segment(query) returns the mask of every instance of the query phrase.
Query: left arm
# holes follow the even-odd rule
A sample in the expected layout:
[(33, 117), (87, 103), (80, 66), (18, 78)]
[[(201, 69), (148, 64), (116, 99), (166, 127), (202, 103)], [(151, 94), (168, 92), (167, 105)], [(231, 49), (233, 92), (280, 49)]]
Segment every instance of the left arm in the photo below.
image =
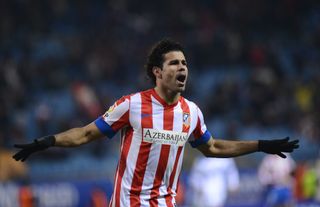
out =
[(204, 122), (203, 115), (199, 108), (197, 108), (198, 116), (196, 126), (193, 132), (195, 139), (196, 140), (190, 141), (191, 146), (196, 148), (200, 151), (207, 157), (219, 157), (223, 158), (239, 156), (260, 151), (271, 154), (276, 154), (283, 158), (286, 158), (285, 152), (291, 152), (299, 147), (299, 140), (290, 141), (288, 136), (283, 139), (263, 140), (241, 141), (229, 141), (218, 139), (213, 139)]
[(229, 141), (217, 139), (213, 139), (212, 137), (205, 143), (198, 146), (197, 145), (197, 149), (203, 153), (207, 157), (219, 157), (223, 158), (230, 157), (234, 157), (243, 155), (255, 152), (260, 151), (271, 154), (276, 154), (283, 158), (286, 158), (286, 155), (284, 153), (292, 152), (299, 147), (299, 140), (289, 141), (289, 137), (282, 139), (267, 140), (249, 141)]
[(223, 158), (240, 156), (258, 151), (258, 141), (229, 141), (218, 139), (214, 139), (211, 137), (207, 143), (198, 146), (197, 149), (203, 153), (206, 157), (218, 157)]

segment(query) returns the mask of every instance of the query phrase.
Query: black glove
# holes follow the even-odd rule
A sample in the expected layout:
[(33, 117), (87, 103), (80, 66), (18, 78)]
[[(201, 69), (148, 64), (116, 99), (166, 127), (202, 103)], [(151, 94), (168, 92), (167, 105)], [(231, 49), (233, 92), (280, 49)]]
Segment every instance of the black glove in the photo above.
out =
[(281, 152), (293, 152), (294, 149), (299, 148), (299, 140), (297, 140), (289, 141), (289, 137), (287, 137), (283, 139), (269, 140), (259, 140), (258, 145), (258, 150), (267, 153), (272, 154), (276, 154), (283, 158), (286, 158), (286, 155)]
[(49, 136), (47, 136), (39, 138), (34, 140), (34, 142), (27, 144), (15, 144), (14, 147), (19, 148), (21, 148), (21, 150), (14, 155), (13, 154), (13, 158), (17, 161), (21, 160), (22, 162), (26, 160), (30, 155), (31, 154), (38, 151), (44, 150), (54, 145), (55, 143), (55, 137), (51, 135)]

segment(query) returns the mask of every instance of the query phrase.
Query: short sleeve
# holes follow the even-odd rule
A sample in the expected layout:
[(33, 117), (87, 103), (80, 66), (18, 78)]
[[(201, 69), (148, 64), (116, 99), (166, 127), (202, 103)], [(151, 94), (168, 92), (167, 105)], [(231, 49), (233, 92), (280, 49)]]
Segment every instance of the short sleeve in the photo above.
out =
[(130, 98), (129, 96), (125, 96), (115, 102), (105, 113), (94, 121), (94, 122), (100, 131), (102, 133), (108, 137), (111, 138), (122, 128), (125, 126), (129, 125), (129, 114)]
[(200, 109), (197, 106), (197, 123), (195, 128), (193, 132), (194, 140), (190, 141), (189, 142), (193, 148), (194, 148), (202, 144), (204, 144), (208, 142), (211, 137), (211, 133), (208, 131), (206, 126), (204, 122), (204, 118), (202, 113)]

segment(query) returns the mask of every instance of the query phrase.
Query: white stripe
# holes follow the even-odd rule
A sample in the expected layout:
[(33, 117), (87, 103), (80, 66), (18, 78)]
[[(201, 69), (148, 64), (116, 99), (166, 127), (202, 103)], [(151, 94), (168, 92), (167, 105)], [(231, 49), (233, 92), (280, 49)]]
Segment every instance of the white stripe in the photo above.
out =
[[(198, 118), (200, 119), (200, 123), (201, 125), (201, 118), (199, 116), (199, 111), (201, 115), (202, 115), (201, 111), (199, 110), (198, 109), (197, 105), (194, 103), (185, 99), (185, 100), (189, 107), (190, 112), (191, 124), (190, 122), (189, 136), (193, 133), (196, 127), (198, 122)], [(204, 130), (203, 133), (205, 132)], [(203, 122), (202, 120), (202, 124)], [(202, 119), (203, 120), (203, 117)]]
[[(151, 189), (152, 189), (155, 176), (158, 165), (159, 158), (161, 150), (161, 144), (152, 144), (149, 156), (145, 174), (142, 186), (142, 192), (140, 197), (143, 201), (144, 200), (150, 199)], [(153, 128), (156, 129), (163, 129), (163, 119), (164, 109), (162, 105), (153, 97), (151, 97), (152, 99), (152, 112)]]
[(140, 199), (141, 206), (139, 207), (150, 207), (148, 199)]
[(197, 107), (198, 112), (198, 116), (200, 120), (201, 130), (202, 134), (203, 133), (207, 130), (206, 126), (204, 122), (204, 118), (202, 113), (200, 109)]
[[(191, 132), (192, 133), (196, 126), (198, 117), (197, 118), (197, 114), (196, 105), (192, 102), (191, 102), (186, 99), (185, 100), (185, 101), (189, 108), (190, 114), (191, 123), (190, 124), (190, 128), (188, 133), (190, 137)], [(183, 163), (184, 151), (185, 147), (184, 145), (181, 151), (177, 166), (177, 168), (176, 172), (174, 176), (174, 179), (172, 187), (172, 191), (174, 194), (174, 195), (176, 194), (177, 186), (178, 181), (181, 169)], [(182, 126), (182, 123), (181, 124)]]
[(112, 197), (112, 207), (115, 207), (115, 205), (116, 197), (115, 199), (116, 189), (117, 189), (116, 186), (118, 175), (118, 170), (117, 172), (115, 181), (114, 185), (115, 183), (114, 191)]
[[(169, 192), (167, 192), (167, 187), (169, 186), (170, 182), (170, 177), (173, 170), (174, 164), (176, 159), (177, 153), (179, 147), (177, 146), (171, 145), (170, 151), (169, 153), (169, 157), (165, 174), (163, 180), (163, 184), (165, 184), (160, 187), (160, 195), (165, 195)], [(175, 107), (173, 111), (173, 131), (178, 132), (182, 132), (183, 128), (183, 113), (180, 102), (175, 106)]]
[(190, 135), (191, 135), (195, 128), (198, 120), (197, 109), (196, 110), (197, 106), (194, 103), (189, 101), (186, 99), (184, 99), (189, 108), (190, 114), (190, 128), (188, 133), (190, 137)]
[(131, 124), (130, 123), (131, 127), (133, 122), (137, 128), (134, 128), (132, 140), (126, 161), (126, 168), (123, 175), (122, 180), (122, 189), (120, 190), (120, 194), (121, 206), (130, 206), (130, 197), (129, 195), (135, 168), (141, 142), (141, 130), (136, 130), (141, 128), (141, 96), (139, 92), (131, 97), (130, 107), (129, 120)]
[(174, 109), (174, 117), (173, 130), (175, 131), (182, 132), (183, 128), (182, 125), (183, 127), (183, 111), (181, 105), (180, 101)]
[(117, 121), (128, 111), (129, 107), (129, 100), (127, 99), (125, 99), (125, 101), (116, 106), (111, 112), (106, 112), (106, 113), (103, 117), (105, 122), (109, 125), (111, 126), (113, 123)]
[(162, 198), (158, 198), (158, 207), (167, 207), (165, 198), (163, 196)]
[[(180, 154), (180, 155), (177, 166), (175, 176), (174, 174), (174, 179), (172, 187), (172, 191), (175, 195), (176, 191), (176, 187), (179, 176), (181, 170), (183, 158), (184, 150), (184, 145), (183, 148)], [(180, 119), (181, 121), (179, 122), (180, 121), (175, 122), (174, 128), (175, 127), (178, 131), (178, 129), (182, 131), (183, 129), (183, 125), (182, 121), (183, 122), (182, 118)], [(181, 107), (180, 110), (181, 108), (181, 118), (183, 116), (183, 112)], [(175, 158), (175, 160), (177, 155), (178, 149), (177, 147)], [(190, 131), (188, 134), (190, 135)], [(191, 112), (190, 115), (191, 117)], [(190, 110), (190, 107), (189, 108)]]
[(184, 152), (185, 146), (184, 146), (181, 151), (180, 157), (179, 159), (177, 168), (176, 173), (174, 179), (173, 185), (172, 188), (173, 193), (176, 193), (177, 187), (177, 185), (181, 169), (183, 162)]

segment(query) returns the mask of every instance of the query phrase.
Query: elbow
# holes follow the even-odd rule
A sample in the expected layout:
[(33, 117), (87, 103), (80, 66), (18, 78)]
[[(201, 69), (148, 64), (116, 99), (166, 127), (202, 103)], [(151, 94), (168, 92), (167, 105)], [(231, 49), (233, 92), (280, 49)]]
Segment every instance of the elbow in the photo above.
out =
[(83, 134), (82, 138), (80, 142), (81, 142), (81, 146), (83, 144), (85, 144), (95, 139), (96, 137), (94, 135), (93, 131), (87, 128), (88, 127), (83, 127), (82, 130), (83, 130)]
[(204, 146), (206, 147), (200, 147), (198, 148), (201, 153), (206, 157), (208, 158), (219, 157), (219, 150), (213, 146), (208, 147)]
[(230, 154), (226, 153), (226, 152), (215, 149), (216, 150), (210, 150), (202, 152), (205, 157), (210, 158), (225, 158), (230, 157)]
[(85, 127), (81, 127), (83, 128), (78, 128), (78, 129), (80, 132), (79, 137), (73, 140), (72, 145), (72, 147), (74, 147), (82, 145), (88, 142), (89, 142), (90, 138), (90, 132), (88, 130), (87, 131)]

